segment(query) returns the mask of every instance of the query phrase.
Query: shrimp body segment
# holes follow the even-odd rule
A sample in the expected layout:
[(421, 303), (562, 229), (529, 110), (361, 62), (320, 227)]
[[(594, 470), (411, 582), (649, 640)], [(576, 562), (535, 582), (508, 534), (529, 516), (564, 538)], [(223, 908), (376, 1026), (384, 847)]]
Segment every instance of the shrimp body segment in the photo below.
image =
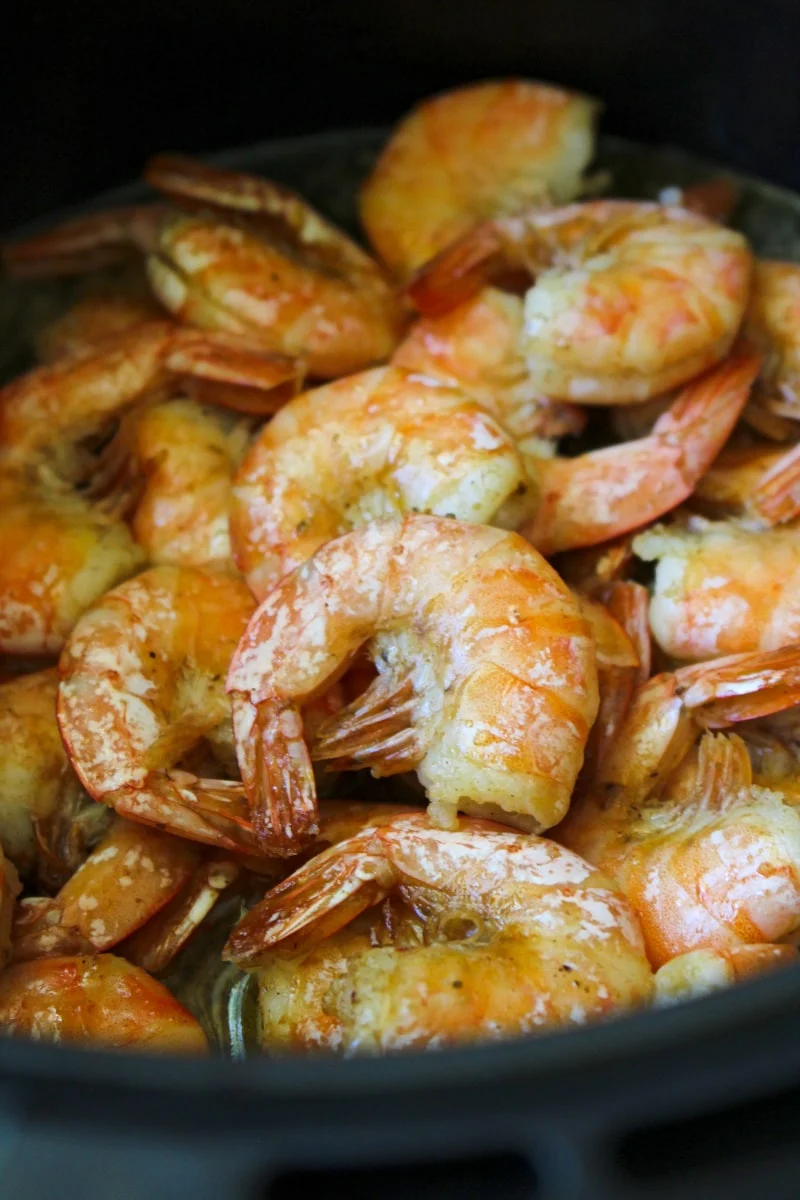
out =
[(516, 534), (437, 517), (413, 516), (401, 522), (377, 522), (327, 543), (305, 565), (283, 579), (258, 608), (233, 658), (228, 678), (239, 761), (258, 836), (266, 849), (286, 856), (316, 832), (317, 810), (308, 748), (304, 740), (298, 707), (337, 679), (363, 645), (379, 672), (369, 689), (317, 731), (312, 755), (352, 768), (370, 766), (376, 776), (416, 769), (428, 796), (433, 820), (452, 828), (458, 810), (497, 816), (532, 829), (547, 828), (565, 813), (598, 701), (594, 639), (574, 597), (542, 557)]
[(455, 239), (467, 232), (478, 221), (514, 212), (535, 202), (571, 201), (581, 188), (582, 174), (594, 152), (594, 127), (599, 105), (588, 97), (524, 79), (474, 84), (426, 100), (399, 123), (360, 193), (361, 218), (371, 243), (394, 274), (403, 279)]
[(367, 827), (311, 860), (266, 896), (232, 932), (224, 954), (242, 966), (259, 969), (264, 1045), (273, 1049), (330, 1048), (348, 1053), (431, 1047), (539, 1031), (554, 1025), (581, 1024), (649, 1000), (653, 983), (635, 916), (615, 885), (575, 855), (546, 839), (519, 834), (485, 820), (462, 819), (452, 831), (432, 828), (424, 814), (398, 816), (379, 827)]
[(242, 791), (238, 783), (204, 780), (177, 768), (184, 756), (201, 742), (230, 744), (230, 708), (224, 690), (225, 671), (254, 607), (246, 585), (233, 578), (198, 568), (154, 567), (108, 593), (80, 619), (63, 652), (59, 667), (58, 723), (71, 762), (88, 793), (126, 817), (229, 850), (252, 848), (252, 839), (235, 803)]
[(59, 956), (15, 964), (0, 975), (0, 1035), (23, 1036), (42, 1041), (94, 1044), (119, 1049), (155, 1050), (176, 1053), (201, 1053), (207, 1051), (207, 1040), (198, 1022), (163, 986), (140, 968), (108, 953), (95, 956)]
[(603, 200), (500, 219), (478, 228), (425, 267), (409, 290), (422, 313), (435, 316), (471, 298), (489, 281), (492, 263), (528, 268), (536, 280), (525, 296), (523, 346), (531, 383), (553, 399), (590, 404), (632, 405), (684, 384), (727, 356), (745, 314), (753, 259), (743, 236), (683, 209), (636, 202)]
[(232, 532), (237, 564), (260, 600), (282, 576), (301, 564), (326, 541), (372, 520), (423, 512), (483, 523), (492, 521), (509, 497), (526, 495), (527, 482), (522, 460), (509, 436), (487, 413), (461, 393), (394, 368), (380, 368), (301, 394), (281, 410), (261, 432), (235, 477)]
[(133, 472), (143, 478), (143, 486), (129, 523), (149, 562), (188, 566), (223, 565), (231, 564), (230, 519), (233, 472), (244, 454), (249, 433), (249, 423), (222, 411), (211, 409), (188, 399), (178, 398), (147, 409), (137, 421), (132, 441)]

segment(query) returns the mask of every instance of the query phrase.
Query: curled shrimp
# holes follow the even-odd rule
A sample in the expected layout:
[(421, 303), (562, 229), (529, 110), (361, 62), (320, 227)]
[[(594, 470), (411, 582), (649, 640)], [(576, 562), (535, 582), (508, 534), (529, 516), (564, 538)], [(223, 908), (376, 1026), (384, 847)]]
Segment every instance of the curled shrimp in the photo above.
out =
[(437, 517), (416, 516), (400, 521), (379, 521), (329, 542), (302, 567), (283, 579), (260, 605), (236, 651), (228, 675), (238, 756), (258, 838), (265, 849), (286, 857), (317, 831), (317, 810), (314, 783), (298, 707), (341, 675), (363, 646), (379, 672), (369, 689), (317, 731), (312, 756), (349, 768), (371, 767), (376, 777), (416, 769), (430, 801), (431, 816), (442, 827), (453, 827), (457, 810), (496, 815), (536, 830), (554, 824), (565, 812), (597, 706), (595, 645), (576, 600), (538, 553), (515, 534)]
[(437, 316), (418, 318), (392, 356), (393, 365), (461, 389), (480, 403), (517, 439), (521, 449), (540, 454), (563, 435), (582, 432), (586, 414), (575, 405), (556, 402), (544, 395), (531, 378), (523, 347), (524, 322), (523, 301), (519, 296), (487, 286), (476, 296), (450, 312)]
[(23, 1036), (42, 1041), (72, 1042), (118, 1049), (154, 1050), (173, 1053), (201, 1053), (207, 1050), (207, 1040), (198, 1022), (171, 994), (167, 988), (138, 967), (110, 954), (91, 956), (63, 956), (44, 958), (13, 965), (0, 974), (0, 1033), (7, 1036)]
[(346, 1053), (432, 1047), (489, 1038), (495, 1039), (599, 1019), (650, 1000), (652, 980), (636, 920), (616, 886), (575, 855), (547, 839), (526, 836), (485, 820), (462, 819), (454, 830), (432, 829), (424, 815), (400, 815), (379, 826), (369, 825), (307, 863), (265, 897), (233, 931), (223, 954), (241, 966), (258, 969), (264, 1046), (270, 1049), (328, 1049)]
[[(0, 683), (0, 846), (23, 874), (27, 875), (37, 868), (37, 878), (50, 881), (55, 866), (68, 875), (73, 872), (103, 832), (105, 809), (87, 802), (67, 758), (56, 722), (58, 679), (56, 668), (49, 668)], [(63, 838), (59, 836), (62, 820), (67, 826)]]
[(246, 586), (234, 578), (198, 568), (154, 567), (108, 593), (80, 618), (63, 651), (59, 667), (58, 723), (70, 760), (87, 793), (130, 819), (227, 850), (250, 850), (254, 846), (247, 821), (242, 819), (235, 803), (242, 786), (234, 782), (201, 779), (177, 766), (198, 743), (209, 742), (226, 766), (231, 743), (230, 708), (224, 689), (225, 672), (254, 607)]
[(446, 312), (476, 295), (498, 270), (519, 265), (536, 277), (525, 298), (523, 345), (531, 383), (551, 398), (584, 403), (621, 405), (641, 402), (685, 383), (726, 356), (739, 330), (749, 296), (752, 256), (743, 236), (685, 210), (641, 202), (602, 200), (493, 220), (476, 228), (425, 267), (408, 288), (411, 296), (425, 316)]
[(149, 562), (193, 566), (231, 565), (230, 519), (234, 470), (244, 455), (250, 431), (249, 421), (181, 397), (148, 408), (141, 414), (132, 433), (130, 473), (139, 481), (140, 490), (135, 508), (129, 519), (133, 533)]
[(688, 385), (658, 419), (651, 433), (643, 438), (574, 457), (535, 458), (525, 454), (525, 465), (539, 500), (532, 515), (519, 524), (520, 532), (546, 555), (601, 543), (646, 524), (686, 500), (726, 441), (743, 410), (760, 363), (757, 354), (740, 353)]
[(75, 491), (57, 482), (53, 486), (33, 473), (0, 469), (0, 654), (43, 655), (58, 653), (79, 615), (105, 591), (133, 573), (144, 559), (129, 529), (112, 507), (90, 502)]
[(404, 278), (480, 220), (515, 211), (538, 201), (564, 203), (575, 198), (581, 188), (583, 171), (593, 155), (598, 102), (579, 94), (523, 79), (474, 84), (425, 100), (398, 124), (360, 193), (360, 216), (373, 247), (395, 275)]
[(325, 379), (361, 369), (387, 358), (399, 338), (403, 313), (379, 267), (353, 241), (292, 192), (266, 179), (211, 167), (187, 158), (162, 155), (148, 163), (145, 176), (153, 186), (201, 211), (187, 214), (158, 205), (98, 214), (71, 223), (51, 233), (6, 249), (6, 265), (14, 274), (49, 273), (95, 265), (98, 250), (106, 257), (134, 247), (145, 254), (147, 276), (158, 300), (175, 316), (203, 329), (237, 334), (253, 346), (304, 360), (311, 374)]
[(458, 391), (426, 381), (396, 368), (378, 368), (299, 395), (262, 429), (234, 479), (232, 529), (236, 561), (256, 596), (261, 600), (280, 577), (301, 564), (326, 541), (373, 519), (424, 512), (484, 523), (512, 524), (511, 499), (522, 504), (528, 488), (522, 460), (509, 436), (482, 408)]
[(746, 747), (738, 737), (704, 732), (790, 708), (800, 697), (800, 650), (796, 645), (771, 654), (741, 655), (655, 677), (639, 688), (599, 769), (554, 836), (619, 881), (640, 917), (651, 962), (658, 967), (676, 955), (700, 948), (726, 949), (734, 945), (778, 941), (800, 924), (800, 816), (774, 792), (753, 781)]

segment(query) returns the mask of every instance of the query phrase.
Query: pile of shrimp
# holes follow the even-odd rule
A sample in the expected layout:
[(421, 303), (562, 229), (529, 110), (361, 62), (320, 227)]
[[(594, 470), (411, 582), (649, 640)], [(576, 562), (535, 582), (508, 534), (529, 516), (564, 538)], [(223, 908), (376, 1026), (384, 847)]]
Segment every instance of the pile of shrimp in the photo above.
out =
[(729, 222), (737, 197), (723, 180), (647, 202), (601, 195), (591, 174), (599, 106), (588, 97), (532, 81), (473, 84), (423, 102), (394, 130), (359, 194), (367, 251), (278, 182), (161, 154), (144, 167), (152, 202), (81, 218), (3, 250), (9, 277), (83, 276), (74, 305), (33, 339), (38, 363), (0, 392), (0, 1033), (107, 1047), (199, 1053), (211, 1036), (175, 981), (187, 946), (223, 925), (220, 971), (249, 973), (263, 1052), (386, 1053), (529, 1035), (686, 1000), (794, 962), (800, 942), (800, 456), (800, 265), (761, 261)]

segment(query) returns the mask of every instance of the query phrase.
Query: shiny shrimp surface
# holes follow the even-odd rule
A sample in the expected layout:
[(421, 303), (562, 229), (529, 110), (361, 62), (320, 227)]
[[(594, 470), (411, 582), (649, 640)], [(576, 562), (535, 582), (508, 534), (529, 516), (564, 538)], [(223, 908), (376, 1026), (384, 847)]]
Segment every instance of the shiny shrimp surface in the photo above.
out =
[(270, 1050), (324, 1048), (345, 1053), (419, 1049), (536, 1032), (557, 1025), (579, 1025), (649, 1001), (653, 981), (634, 914), (614, 883), (577, 856), (547, 839), (523, 835), (486, 821), (462, 818), (453, 830), (436, 829), (421, 815), (399, 815), (377, 827), (368, 826), (311, 860), (266, 896), (233, 931), (224, 953), (238, 964), (258, 970), (263, 1044)]
[(313, 777), (298, 708), (337, 679), (364, 646), (379, 674), (369, 689), (319, 730), (310, 753), (345, 767), (370, 767), (376, 776), (416, 770), (427, 794), (435, 822), (452, 828), (458, 811), (497, 816), (532, 829), (546, 828), (560, 819), (566, 809), (598, 702), (594, 639), (575, 598), (541, 556), (516, 534), (437, 517), (416, 516), (400, 521), (377, 522), (327, 543), (307, 564), (283, 579), (259, 607), (233, 657), (228, 679), (239, 760), (258, 835), (266, 849), (286, 855), (316, 832), (317, 810)]
[(576, 93), (523, 79), (469, 85), (424, 101), (396, 127), (360, 194), (361, 218), (372, 245), (394, 274), (402, 279), (479, 221), (504, 213), (512, 213), (534, 201), (563, 203), (575, 198), (582, 184), (582, 173), (593, 153), (597, 102)]
[(719, 361), (729, 352), (746, 311), (753, 259), (744, 237), (689, 211), (640, 202), (604, 200), (502, 218), (476, 228), (426, 266), (409, 289), (422, 314), (435, 316), (455, 308), (480, 291), (500, 266), (523, 268), (535, 277), (525, 297), (523, 345), (530, 381), (551, 398), (588, 404), (627, 404), (640, 402), (680, 385)]
[(427, 513), (492, 524), (506, 506), (505, 524), (513, 523), (515, 506), (522, 505), (529, 491), (523, 461), (511, 438), (491, 416), (461, 392), (395, 368), (378, 368), (299, 395), (281, 410), (258, 436), (235, 478), (232, 529), (236, 560), (255, 595), (262, 599), (276, 582), (330, 539), (375, 519)]

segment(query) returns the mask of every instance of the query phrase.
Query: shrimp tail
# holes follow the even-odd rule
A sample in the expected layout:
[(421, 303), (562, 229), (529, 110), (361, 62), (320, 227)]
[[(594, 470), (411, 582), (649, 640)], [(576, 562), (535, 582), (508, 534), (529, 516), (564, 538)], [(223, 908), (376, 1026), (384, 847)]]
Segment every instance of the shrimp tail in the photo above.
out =
[(600, 594), (608, 609), (624, 630), (636, 654), (636, 664), (611, 663), (604, 666), (599, 665), (598, 678), (600, 703), (597, 717), (591, 731), (584, 758), (581, 783), (596, 778), (604, 763), (606, 756), (627, 716), (636, 690), (650, 677), (651, 641), (648, 620), (649, 597), (646, 588), (634, 582), (614, 581)]
[(330, 936), (345, 926), (363, 911), (384, 899), (397, 880), (396, 872), (377, 839), (356, 835), (318, 855), (269, 892), (233, 930), (223, 950), (224, 959), (249, 968), (258, 965), (262, 955), (279, 945), (291, 942), (294, 947), (316, 943)]
[(151, 973), (163, 971), (216, 904), (223, 891), (234, 883), (241, 873), (239, 865), (227, 859), (214, 857), (201, 865), (188, 885), (164, 909), (126, 940), (123, 952), (127, 959)]
[(318, 831), (318, 815), (314, 777), (303, 735), (302, 717), (297, 708), (262, 702), (257, 708), (243, 771), (243, 777), (250, 804), (256, 841), (262, 852), (282, 858), (295, 856)]
[(539, 507), (519, 531), (545, 555), (599, 543), (648, 523), (685, 501), (727, 440), (746, 403), (761, 362), (759, 355), (744, 350), (687, 387), (659, 419), (648, 437), (569, 459), (559, 458), (538, 460), (532, 467), (541, 492)]
[(119, 814), (136, 821), (163, 829), (167, 832), (225, 850), (257, 854), (259, 849), (247, 812), (243, 785), (221, 780), (204, 780), (182, 770), (151, 771), (144, 787), (123, 787), (103, 798)]
[(81, 274), (114, 264), (127, 257), (133, 251), (148, 253), (154, 248), (158, 231), (170, 211), (165, 204), (154, 204), (123, 207), (75, 219), (48, 233), (30, 238), (2, 249), (3, 264), (11, 278), (43, 278)]
[(696, 718), (706, 728), (723, 728), (736, 722), (767, 716), (791, 707), (800, 702), (800, 642), (769, 651), (733, 655), (710, 662), (681, 668), (675, 674), (677, 690), (687, 708), (694, 710)]
[(495, 222), (485, 222), (447, 247), (416, 272), (405, 288), (406, 294), (423, 316), (430, 317), (442, 316), (477, 295), (505, 263), (506, 245)]
[(411, 724), (416, 700), (413, 682), (409, 674), (399, 679), (387, 676), (378, 677), (363, 694), (319, 726), (311, 754), (316, 761), (330, 761), (332, 770), (349, 770), (370, 766), (377, 777), (409, 771), (418, 763), (421, 753), (418, 735)]
[(800, 445), (795, 445), (766, 471), (751, 494), (749, 505), (760, 518), (770, 527), (795, 519), (800, 513)]
[(247, 413), (272, 414), (299, 390), (304, 376), (304, 367), (300, 361), (278, 354), (254, 349), (234, 335), (184, 329), (175, 330), (165, 362), (167, 369), (181, 376), (188, 376), (196, 383), (214, 385), (208, 398), (218, 405)]
[[(686, 778), (676, 778), (675, 785), (681, 788), (681, 811), (691, 812), (722, 813), (740, 806), (743, 792), (752, 785), (752, 767), (745, 743), (735, 735), (707, 732), (701, 739), (695, 756), (687, 761)], [(684, 776), (684, 770), (682, 766), (678, 775)]]

